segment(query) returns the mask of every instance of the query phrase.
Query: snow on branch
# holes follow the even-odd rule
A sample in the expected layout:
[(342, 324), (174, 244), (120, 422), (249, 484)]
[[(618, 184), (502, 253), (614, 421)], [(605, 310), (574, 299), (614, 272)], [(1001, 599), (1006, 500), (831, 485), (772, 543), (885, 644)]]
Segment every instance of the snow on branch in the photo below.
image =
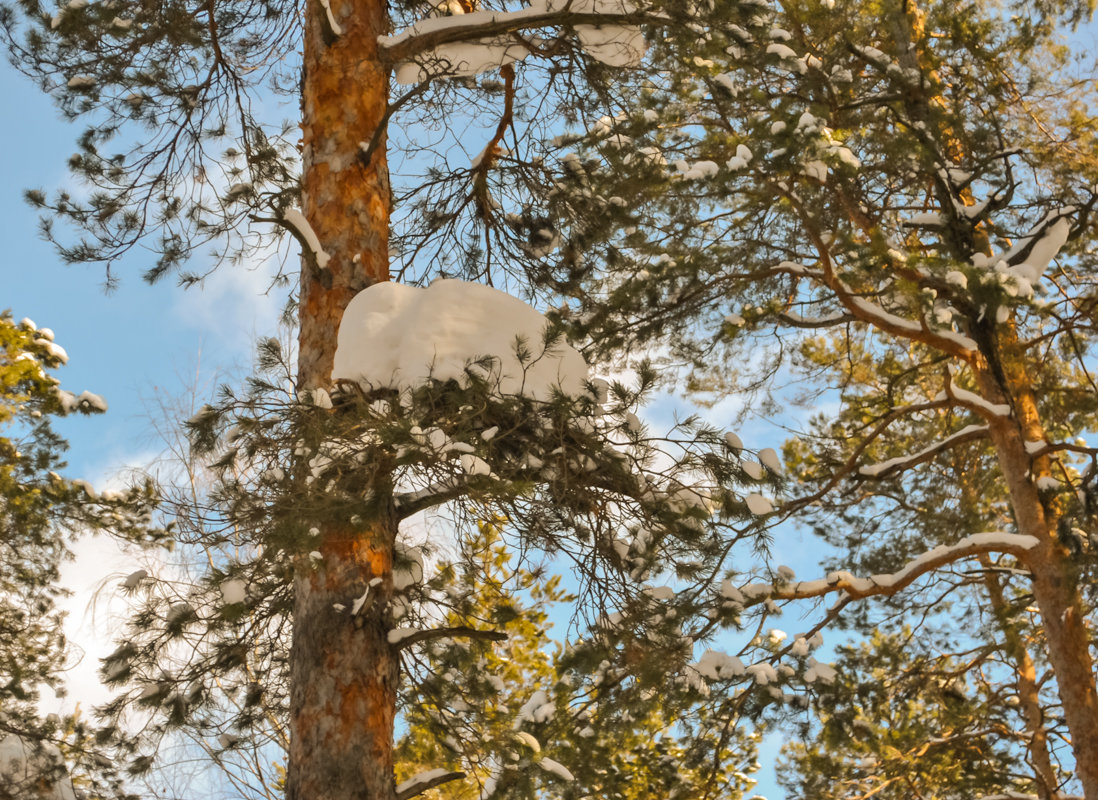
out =
[(855, 319), (847, 314), (835, 314), (818, 318), (809, 318), (792, 311), (787, 311), (778, 314), (778, 318), (783, 322), (793, 327), (811, 329), (816, 329), (835, 326)]
[(558, 762), (550, 758), (543, 756), (537, 763), (539, 767), (565, 781), (570, 782), (575, 780), (574, 776), (568, 769)]
[(287, 208), (282, 213), (281, 220), (290, 231), (308, 251), (312, 253), (318, 267), (323, 270), (330, 261), (330, 257), (324, 250), (316, 233), (302, 212), (296, 208)]
[(909, 218), (901, 220), (900, 224), (904, 227), (921, 228), (925, 228), (935, 230), (946, 227), (946, 223), (941, 214), (936, 212), (921, 212), (915, 214)]
[(342, 35), (343, 31), (337, 20), (336, 20), (330, 4), (330, 0), (320, 0), (322, 6), (325, 10), (329, 26), (333, 34), (338, 37)]
[(955, 344), (966, 351), (976, 351), (978, 347), (977, 343), (970, 337), (952, 330), (944, 329), (939, 329), (934, 331), (933, 335)]
[(881, 307), (870, 302), (859, 296), (851, 295), (848, 301), (853, 308), (862, 312), (873, 321), (881, 323), (885, 326), (897, 329), (901, 332), (919, 334), (923, 332), (923, 327), (919, 324), (892, 314)]
[(847, 46), (857, 55), (865, 60), (874, 64), (882, 68), (886, 68), (891, 63), (889, 58), (884, 52), (874, 47), (851, 44)]
[(515, 11), (482, 10), (453, 16), (425, 18), (414, 23), (397, 34), (378, 37), (379, 46), (394, 60), (405, 60), (439, 45), (479, 39), (488, 36), (515, 32), (523, 29), (570, 23), (575, 21), (598, 22), (637, 22), (637, 8), (628, 0), (535, 0), (529, 6)]
[(875, 464), (860, 467), (858, 471), (861, 475), (872, 478), (883, 478), (895, 472), (905, 470), (930, 460), (938, 454), (956, 445), (986, 437), (990, 429), (985, 425), (970, 425), (951, 435), (913, 454), (894, 458)]
[(459, 780), (465, 777), (465, 773), (460, 771), (451, 771), (441, 768), (436, 768), (416, 775), (396, 786), (395, 793), (397, 800), (405, 800), (425, 792), (439, 785), (455, 780)]
[(440, 505), (463, 495), (469, 488), (468, 482), (452, 477), (447, 477), (410, 492), (394, 494), (395, 508), (400, 519), (404, 519), (428, 508)]
[(977, 347), (976, 343), (968, 337), (952, 331), (938, 331), (930, 329), (925, 322), (916, 322), (893, 314), (882, 307), (854, 293), (852, 289), (838, 280), (834, 280), (831, 284), (842, 303), (861, 320), (869, 323), (887, 333), (924, 342), (950, 353), (967, 359)]
[(781, 273), (786, 273), (795, 276), (804, 276), (812, 278), (821, 278), (825, 277), (824, 271), (810, 268), (800, 263), (787, 260), (783, 260), (773, 270), (774, 274)]
[(583, 47), (592, 58), (616, 66), (638, 66), (647, 48), (637, 24), (646, 19), (629, 0), (535, 0), (529, 6), (515, 11), (482, 10), (448, 17), (432, 17), (418, 21), (397, 34), (378, 37), (379, 46), (390, 62), (398, 64), (394, 79), (399, 83), (412, 83), (432, 77), (431, 67), (437, 65), (436, 76), (472, 75), (521, 60), (533, 51), (518, 35), (520, 31), (564, 25), (573, 27)]
[[(369, 389), (386, 387), (401, 391), (429, 383), (453, 380), (466, 387), (473, 371), (496, 386), (500, 395), (527, 397), (548, 403), (558, 393), (576, 397), (584, 392), (588, 369), (582, 355), (557, 337), (548, 336), (546, 317), (521, 300), (489, 286), (456, 280), (437, 280), (425, 289), (387, 281), (374, 284), (356, 295), (347, 306), (340, 325), (332, 379), (359, 383)], [(490, 359), (490, 363), (478, 364), (477, 359)], [(404, 498), (407, 503), (420, 498)]]
[(1036, 278), (1041, 276), (1066, 243), (1072, 230), (1071, 218), (1078, 210), (1073, 206), (1066, 207), (1049, 212), (1039, 224), (1002, 256), (1002, 260), (1012, 265), (1024, 264), (1036, 271)]
[(974, 393), (956, 386), (951, 376), (946, 385), (946, 395), (961, 404), (974, 410), (982, 416), (1004, 418), (1011, 416), (1011, 407), (1007, 404), (995, 404)]
[(942, 397), (929, 402), (898, 407), (893, 409), (877, 422), (869, 433), (864, 435), (844, 464), (831, 475), (824, 485), (815, 492), (784, 504), (783, 511), (787, 514), (816, 502), (830, 492), (847, 476), (857, 472), (860, 459), (873, 442), (883, 435), (892, 424), (901, 419), (919, 413), (948, 407), (948, 398)]
[[(770, 587), (766, 594), (772, 599), (794, 600), (819, 597), (835, 592), (843, 592), (854, 600), (877, 595), (891, 595), (905, 588), (921, 577), (948, 564), (977, 555), (989, 553), (1006, 553), (1020, 558), (1038, 545), (1038, 540), (1032, 536), (1002, 532), (988, 532), (968, 536), (951, 546), (941, 545), (920, 555), (895, 573), (881, 574), (862, 579), (845, 572), (832, 572), (826, 578), (793, 583), (777, 587)], [(753, 588), (762, 584), (751, 584), (740, 591), (754, 601), (763, 599), (761, 591)]]
[(390, 631), (388, 636), (389, 642), (398, 651), (420, 642), (441, 638), (459, 638), (482, 639), (498, 642), (505, 641), (509, 638), (508, 634), (498, 631), (474, 628), (467, 626), (455, 626), (442, 628), (419, 630), (404, 628), (396, 628)]

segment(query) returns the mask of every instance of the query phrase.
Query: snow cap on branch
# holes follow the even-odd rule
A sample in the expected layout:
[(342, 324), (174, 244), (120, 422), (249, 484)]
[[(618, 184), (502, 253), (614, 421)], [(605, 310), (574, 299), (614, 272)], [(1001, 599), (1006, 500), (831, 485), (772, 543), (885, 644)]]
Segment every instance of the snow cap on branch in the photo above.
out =
[[(346, 308), (339, 331), (332, 378), (366, 383), (372, 387), (409, 388), (431, 380), (469, 382), (469, 371), (478, 372), (477, 358), (491, 357), (494, 361), (483, 377), (497, 384), (500, 394), (523, 395), (546, 402), (556, 390), (572, 396), (583, 392), (588, 368), (580, 353), (561, 341), (545, 346), (546, 318), (520, 299), (488, 286), (456, 280), (438, 280), (425, 289), (389, 282), (378, 283), (360, 292)], [(520, 349), (529, 354), (520, 359)]]
[(431, 17), (418, 21), (397, 34), (378, 37), (382, 49), (399, 54), (393, 79), (399, 84), (414, 84), (432, 77), (444, 78), (474, 75), (525, 59), (532, 52), (514, 32), (525, 27), (533, 29), (581, 17), (592, 17), (592, 24), (574, 24), (573, 28), (583, 50), (593, 59), (612, 66), (623, 67), (638, 67), (648, 49), (639, 26), (613, 22), (605, 17), (628, 16), (638, 13), (636, 6), (628, 0), (533, 0), (530, 5), (514, 11), (481, 10), (448, 17)]

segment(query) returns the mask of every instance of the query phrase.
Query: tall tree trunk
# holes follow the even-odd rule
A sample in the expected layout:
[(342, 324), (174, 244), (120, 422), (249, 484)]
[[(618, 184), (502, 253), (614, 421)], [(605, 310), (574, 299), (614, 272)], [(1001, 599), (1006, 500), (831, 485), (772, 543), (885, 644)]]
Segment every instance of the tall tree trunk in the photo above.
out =
[[(314, 566), (302, 566), (295, 582), (294, 636), (291, 654), (291, 730), (286, 797), (290, 800), (394, 800), (393, 737), (399, 661), (388, 641), (388, 605), (392, 594), (391, 557), (395, 526), (378, 523), (366, 530), (324, 531), (320, 559)], [(368, 594), (359, 614), (352, 614), (355, 599)], [(378, 586), (368, 586), (373, 577), (383, 578)]]
[(990, 434), (1008, 490), (1019, 533), (1035, 536), (1039, 544), (1023, 559), (1032, 576), (1032, 588), (1047, 640), (1049, 661), (1053, 668), (1076, 763), (1076, 774), (1087, 800), (1098, 800), (1098, 691), (1078, 583), (1079, 571), (1069, 550), (1056, 534), (1060, 514), (1055, 500), (1043, 503), (1036, 482), (1052, 473), (1048, 455), (1031, 456), (1024, 447), (1027, 441), (1046, 441), (1036, 401), (1015, 333), (1010, 326), (1001, 326), (998, 340), (992, 345), (998, 366), (980, 365), (976, 370), (978, 385), (985, 398), (996, 403), (1009, 403), (1012, 414), (990, 423)]
[(1012, 612), (1005, 598), (1001, 581), (994, 571), (990, 558), (985, 555), (979, 558), (984, 571), (983, 582), (991, 602), (991, 607), (1004, 637), (1003, 651), (1007, 659), (1012, 663), (1015, 673), (1015, 686), (1026, 728), (1025, 732), (1030, 763), (1034, 770), (1038, 800), (1054, 800), (1059, 797), (1056, 772), (1053, 766), (1035, 666), (1026, 644), (1012, 620)]
[(326, 386), (330, 379), (338, 328), (344, 310), (352, 297), (368, 285), (389, 279), (388, 237), (391, 202), (384, 135), (380, 139), (367, 165), (360, 143), (369, 141), (385, 116), (389, 87), (388, 67), (380, 60), (377, 37), (389, 31), (384, 0), (331, 0), (331, 9), (343, 33), (334, 36), (320, 1), (312, 0), (307, 4), (303, 84), (303, 211), (331, 260), (325, 269), (318, 269), (307, 255), (303, 260), (299, 316), (299, 383), (300, 387)]
[[(1055, 800), (1059, 797), (1057, 775), (1052, 763), (1050, 746), (1035, 664), (1030, 654), (1029, 646), (1015, 621), (1015, 611), (1005, 596), (1003, 584), (990, 556), (985, 553), (978, 558), (983, 571), (981, 581), (990, 601), (992, 614), (1003, 636), (1001, 651), (1006, 661), (1012, 665), (1015, 673), (1015, 687), (1025, 725), (1024, 733), (1029, 761), (1034, 771), (1036, 793), (1039, 800)], [(961, 500), (965, 509), (976, 508), (980, 503), (979, 490), (971, 479), (969, 462), (954, 462), (956, 480), (961, 489)]]
[[(989, 432), (1007, 485), (1019, 532), (1037, 537), (1039, 543), (1026, 560), (1033, 582), (1033, 591), (1047, 637), (1050, 662), (1055, 673), (1076, 760), (1076, 772), (1088, 800), (1098, 800), (1098, 693), (1077, 580), (1077, 570), (1066, 547), (1055, 536), (1059, 510), (1042, 503), (1035, 481), (1050, 474), (1048, 456), (1031, 458), (1025, 447), (1025, 441), (1043, 441), (1045, 437), (1024, 353), (1013, 328), (1005, 325), (999, 338), (982, 348), (987, 362), (973, 365), (983, 397), (996, 403), (1010, 403), (1013, 416), (992, 422)], [(914, 0), (890, 0), (885, 7), (886, 22), (902, 67), (917, 69), (929, 82), (929, 90), (922, 83), (904, 93), (901, 101), (912, 122), (930, 124), (935, 110), (948, 107), (942, 87), (925, 50), (926, 37), (922, 15)], [(963, 261), (976, 252), (990, 252), (985, 229), (965, 227), (950, 228), (945, 234), (954, 256)], [(946, 151), (942, 155), (956, 163), (962, 154), (962, 145), (944, 120), (935, 126)], [(941, 184), (935, 190), (940, 207), (949, 208), (954, 200)], [(972, 194), (960, 199), (968, 205)]]
[[(320, 560), (301, 559), (296, 577), (291, 657), (290, 742), (286, 797), (290, 800), (393, 800), (394, 792), (392, 756), (398, 660), (387, 640), (395, 521), (379, 518), (360, 525), (330, 523), (320, 529)], [(323, 269), (306, 253), (303, 258), (300, 297), (298, 386), (303, 389), (329, 385), (339, 325), (348, 302), (361, 289), (389, 278), (388, 239), (391, 204), (383, 136), (366, 164), (360, 147), (382, 122), (388, 98), (388, 68), (380, 61), (376, 37), (389, 31), (384, 0), (330, 0), (331, 12), (339, 31), (334, 30), (323, 3), (312, 0), (305, 5), (302, 210), (330, 259)], [(380, 578), (357, 615), (350, 611), (375, 577)]]

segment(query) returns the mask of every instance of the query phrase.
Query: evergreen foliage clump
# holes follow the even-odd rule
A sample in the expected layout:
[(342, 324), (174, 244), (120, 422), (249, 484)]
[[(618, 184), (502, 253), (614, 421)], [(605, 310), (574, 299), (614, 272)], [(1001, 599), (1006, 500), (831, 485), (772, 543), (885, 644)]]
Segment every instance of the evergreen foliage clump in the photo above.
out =
[(104, 399), (88, 391), (77, 395), (61, 388), (53, 372), (69, 358), (48, 328), (38, 328), (30, 319), (15, 322), (9, 312), (0, 317), (0, 535), (0, 797), (72, 797), (72, 780), (78, 785), (119, 787), (96, 733), (78, 714), (64, 718), (39, 712), (44, 692), (64, 693), (64, 674), (74, 657), (66, 642), (59, 603), (68, 592), (59, 582), (61, 567), (78, 535), (100, 530), (125, 539), (143, 541), (164, 537), (165, 531), (158, 531), (153, 516), (157, 495), (152, 485), (99, 493), (88, 482), (61, 477), (67, 443), (52, 428), (53, 419), (70, 414), (97, 414), (106, 410)]

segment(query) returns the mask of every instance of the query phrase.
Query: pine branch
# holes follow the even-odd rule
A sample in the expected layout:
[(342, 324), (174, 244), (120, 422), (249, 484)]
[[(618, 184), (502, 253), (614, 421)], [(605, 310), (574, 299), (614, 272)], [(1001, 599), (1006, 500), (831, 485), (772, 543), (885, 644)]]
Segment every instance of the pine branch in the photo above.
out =
[(477, 639), (484, 639), (498, 642), (505, 641), (509, 638), (508, 634), (498, 631), (478, 629), (467, 626), (454, 626), (443, 628), (417, 631), (403, 638), (398, 642), (394, 644), (395, 649), (402, 650), (414, 644), (439, 638), (454, 637)]
[(558, 10), (542, 10), (533, 6), (512, 12), (483, 10), (454, 17), (434, 18), (419, 21), (397, 34), (379, 39), (379, 45), (384, 58), (391, 63), (407, 62), (442, 45), (480, 40), (498, 36), (518, 33), (524, 30), (535, 30), (551, 26), (606, 25), (634, 26), (653, 23), (668, 24), (667, 16), (656, 13), (599, 13), (570, 11), (567, 6)]
[(396, 793), (397, 800), (405, 800), (423, 793), (442, 784), (455, 780), (459, 780), (465, 777), (465, 773), (460, 771), (453, 771), (436, 775), (427, 780), (414, 783), (403, 790)]
[[(850, 598), (857, 599), (880, 595), (889, 596), (896, 594), (926, 574), (934, 572), (949, 564), (977, 555), (993, 553), (1004, 553), (1022, 559), (1038, 545), (1038, 540), (1031, 536), (993, 532), (968, 536), (951, 546), (940, 546), (919, 556), (897, 572), (861, 578), (842, 572), (834, 572), (824, 579), (797, 582), (776, 588), (766, 596), (776, 599), (788, 600), (813, 598), (840, 591)], [(762, 595), (752, 593), (752, 599), (763, 599)]]

